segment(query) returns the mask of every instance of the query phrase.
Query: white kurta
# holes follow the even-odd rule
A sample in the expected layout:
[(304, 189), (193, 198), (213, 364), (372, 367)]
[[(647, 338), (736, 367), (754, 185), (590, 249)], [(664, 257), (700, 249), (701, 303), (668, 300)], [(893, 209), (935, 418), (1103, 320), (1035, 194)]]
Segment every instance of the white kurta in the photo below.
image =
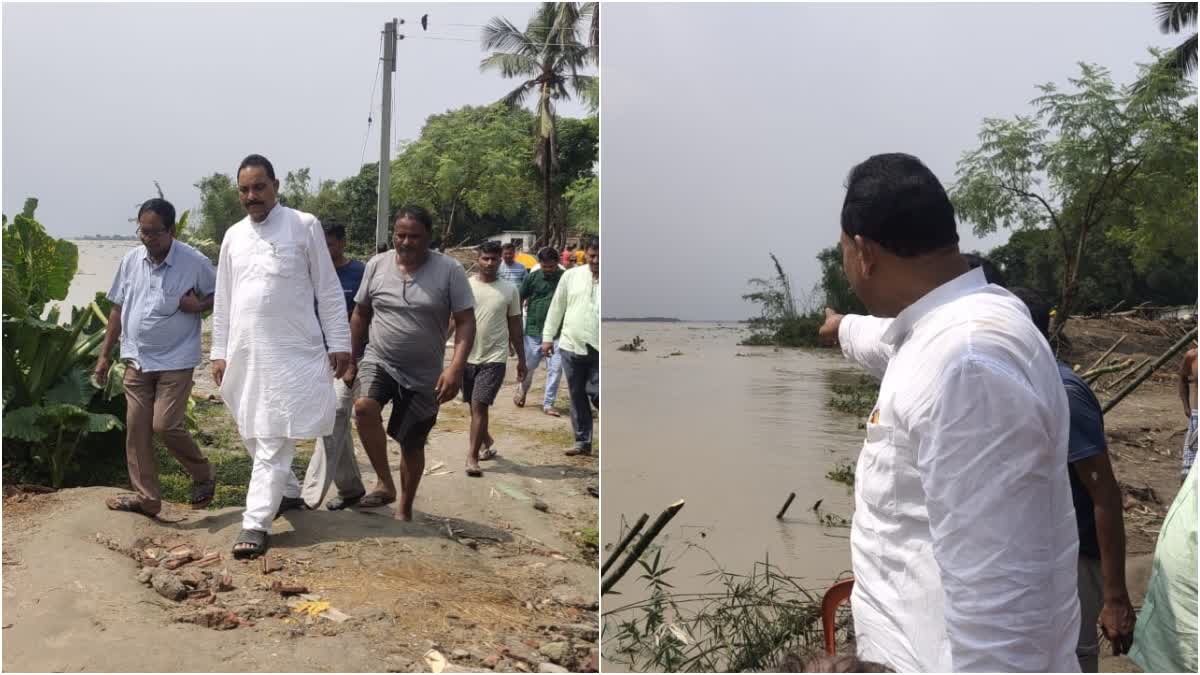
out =
[(350, 352), (350, 334), (343, 293), (318, 220), (313, 216), (278, 204), (261, 224), (247, 218), (228, 228), (221, 246), (214, 303), (211, 358), (227, 361), (221, 392), (243, 438), (319, 438), (333, 433), (335, 402), (327, 353)]

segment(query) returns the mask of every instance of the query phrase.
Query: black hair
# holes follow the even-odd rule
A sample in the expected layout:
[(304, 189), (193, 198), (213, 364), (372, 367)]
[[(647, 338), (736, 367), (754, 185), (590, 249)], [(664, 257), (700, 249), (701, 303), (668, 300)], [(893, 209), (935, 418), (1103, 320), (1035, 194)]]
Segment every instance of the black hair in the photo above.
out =
[(1030, 313), (1032, 321), (1042, 335), (1048, 339), (1049, 333), (1050, 316), (1051, 306), (1039, 293), (1031, 289), (1022, 287), (1016, 287), (1008, 290), (1024, 302)]
[(346, 229), (343, 224), (331, 222), (324, 222), (322, 225), (325, 236), (333, 236), (340, 241), (345, 241), (346, 237)]
[(432, 219), (428, 211), (420, 206), (410, 205), (406, 205), (397, 210), (393, 223), (397, 222), (402, 219), (409, 219), (420, 223), (424, 225), (428, 232), (432, 232)]
[(478, 248), (479, 255), (488, 254), (500, 254), (503, 248), (499, 242), (495, 241), (485, 241)]
[(591, 236), (582, 243), (583, 249), (586, 253), (587, 250), (594, 249), (598, 251), (600, 250), (600, 244), (598, 236)]
[(558, 263), (561, 254), (552, 247), (547, 246), (541, 249), (538, 253), (537, 257), (539, 261), (546, 262), (553, 262)]
[(137, 214), (138, 220), (142, 214), (148, 211), (152, 212), (158, 215), (168, 230), (174, 230), (176, 213), (172, 204), (164, 199), (160, 198), (153, 198), (148, 200), (141, 205)]
[(900, 153), (874, 155), (852, 168), (847, 178), (846, 193), (841, 213), (841, 229), (852, 238), (857, 235), (876, 242), (891, 253), (903, 257), (916, 257), (959, 243), (953, 207), (943, 187), (931, 171), (916, 157)]
[(271, 180), (276, 180), (276, 178), (273, 166), (269, 160), (263, 156), (258, 154), (251, 154), (244, 158), (238, 167), (237, 176), (240, 176), (240, 172), (244, 169), (251, 166), (257, 166), (264, 169)]
[(974, 269), (979, 267), (983, 268), (985, 278), (988, 283), (997, 285), (1003, 287), (1007, 286), (1005, 277), (996, 265), (989, 260), (975, 253), (967, 253), (962, 254), (970, 269)]
[(516, 247), (514, 243), (510, 241), (511, 242), (507, 242), (502, 245), (502, 249), (506, 250), (510, 250), (510, 249), (515, 251)]

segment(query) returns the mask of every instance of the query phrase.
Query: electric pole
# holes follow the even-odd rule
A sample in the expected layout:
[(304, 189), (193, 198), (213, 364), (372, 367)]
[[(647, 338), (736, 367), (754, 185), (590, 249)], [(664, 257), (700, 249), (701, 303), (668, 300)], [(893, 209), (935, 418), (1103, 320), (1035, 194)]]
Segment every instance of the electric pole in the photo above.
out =
[(396, 41), (398, 20), (394, 19), (384, 25), (383, 43), (384, 51), (382, 73), (383, 80), (382, 95), (382, 112), (380, 130), (380, 152), (376, 238), (376, 252), (382, 252), (388, 248), (387, 233), (389, 225), (388, 221), (390, 214), (390, 141), (392, 77), (395, 70)]

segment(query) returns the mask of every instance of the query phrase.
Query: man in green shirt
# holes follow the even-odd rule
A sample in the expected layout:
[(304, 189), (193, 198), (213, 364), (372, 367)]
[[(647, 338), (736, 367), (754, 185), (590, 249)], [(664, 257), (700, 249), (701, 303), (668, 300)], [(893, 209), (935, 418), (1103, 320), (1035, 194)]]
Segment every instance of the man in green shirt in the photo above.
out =
[(542, 354), (550, 357), (554, 352), (554, 338), (558, 335), (563, 371), (567, 378), (570, 397), (571, 420), (575, 438), (574, 447), (564, 453), (570, 456), (591, 454), (593, 417), (591, 405), (599, 406), (599, 317), (600, 313), (599, 238), (592, 238), (585, 246), (586, 264), (575, 267), (563, 273), (550, 306), (543, 329)]
[[(525, 378), (518, 382), (514, 396), (514, 404), (522, 408), (526, 401), (526, 396), (532, 385), (534, 372), (542, 360), (541, 345), (545, 320), (558, 285), (564, 271), (558, 264), (559, 253), (549, 246), (539, 251), (538, 258), (540, 266), (525, 277), (520, 289), (521, 300), (528, 304), (524, 335), (525, 354), (528, 368)], [(545, 414), (556, 417), (561, 416), (554, 407), (561, 374), (561, 353), (556, 351), (546, 360), (547, 372), (543, 408)], [(558, 346), (557, 334), (551, 344), (555, 350)]]

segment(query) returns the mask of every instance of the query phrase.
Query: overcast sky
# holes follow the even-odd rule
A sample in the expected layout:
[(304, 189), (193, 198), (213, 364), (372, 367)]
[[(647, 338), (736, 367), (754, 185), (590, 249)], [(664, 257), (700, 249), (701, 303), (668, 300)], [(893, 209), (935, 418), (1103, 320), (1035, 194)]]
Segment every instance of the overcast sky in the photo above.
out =
[[(695, 319), (747, 318), (758, 310), (740, 299), (749, 276), (770, 276), (769, 250), (780, 257), (797, 291), (807, 291), (819, 278), (815, 252), (837, 241), (844, 179), (852, 165), (875, 153), (900, 151), (918, 155), (949, 186), (957, 159), (975, 144), (982, 119), (1030, 112), (1036, 84), (1077, 75), (1079, 60), (1108, 67), (1118, 82), (1131, 82), (1149, 46), (1172, 47), (1184, 38), (1159, 34), (1151, 4), (837, 5), (607, 5), (604, 12), (602, 147), (605, 317), (661, 315)], [(989, 249), (1007, 239), (1007, 232), (981, 241), (960, 225), (964, 250)]]
[[(523, 29), (537, 3), (440, 4), (385, 3), (323, 4), (4, 4), (3, 14), (3, 213), (18, 213), (27, 195), (39, 197), (38, 219), (58, 236), (127, 232), (138, 203), (154, 195), (155, 179), (179, 211), (199, 205), (195, 181), (214, 172), (233, 174), (243, 156), (257, 151), (272, 160), (281, 181), (287, 171), (308, 166), (314, 179), (342, 179), (359, 171), (383, 24), (393, 17), (406, 19), (397, 51), (395, 139), (415, 139), (427, 116), (464, 105), (493, 103), (517, 84), (493, 72), (479, 73), (481, 26), (494, 16), (504, 16)], [(379, 88), (375, 89), (373, 130), (366, 142), (366, 162), (379, 160)], [(585, 115), (581, 104), (560, 105), (560, 114)], [(423, 13), (430, 14), (429, 31), (423, 34), (418, 21)]]

